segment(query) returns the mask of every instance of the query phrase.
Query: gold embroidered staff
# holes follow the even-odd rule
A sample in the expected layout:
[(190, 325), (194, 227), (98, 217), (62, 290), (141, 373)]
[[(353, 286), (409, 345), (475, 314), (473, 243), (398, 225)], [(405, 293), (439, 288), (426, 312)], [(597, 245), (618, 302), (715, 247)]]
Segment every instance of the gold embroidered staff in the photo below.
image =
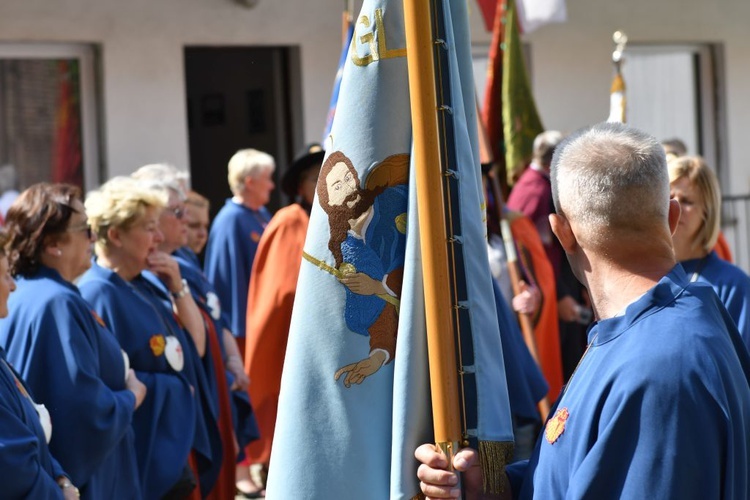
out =
[[(357, 272), (354, 266), (348, 263), (342, 263), (339, 270), (323, 261), (314, 257), (308, 253), (303, 251), (303, 258), (320, 269), (332, 275), (338, 279), (342, 279), (348, 275), (353, 274)], [(400, 304), (400, 300), (393, 296), (386, 294), (376, 294), (376, 296), (395, 306), (398, 313)]]
[(425, 300), (425, 307), (435, 442), (451, 463), (462, 439), (457, 363), (452, 312), (451, 286), (444, 207), (440, 148), (438, 134), (437, 102), (430, 7), (429, 0), (404, 0), (404, 18), (408, 53), (407, 57), (413, 138), (413, 162), (415, 166)]

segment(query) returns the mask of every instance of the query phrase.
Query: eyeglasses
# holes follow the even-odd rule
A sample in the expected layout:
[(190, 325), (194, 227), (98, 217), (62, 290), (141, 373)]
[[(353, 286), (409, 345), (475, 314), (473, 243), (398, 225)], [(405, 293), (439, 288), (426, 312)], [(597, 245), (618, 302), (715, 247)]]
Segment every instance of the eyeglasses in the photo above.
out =
[(176, 207), (166, 207), (165, 210), (173, 214), (176, 219), (180, 220), (184, 217), (185, 213), (185, 208), (183, 207), (178, 206)]
[(66, 232), (85, 232), (89, 240), (92, 238), (93, 232), (90, 225), (87, 223), (88, 224), (70, 227), (66, 229)]

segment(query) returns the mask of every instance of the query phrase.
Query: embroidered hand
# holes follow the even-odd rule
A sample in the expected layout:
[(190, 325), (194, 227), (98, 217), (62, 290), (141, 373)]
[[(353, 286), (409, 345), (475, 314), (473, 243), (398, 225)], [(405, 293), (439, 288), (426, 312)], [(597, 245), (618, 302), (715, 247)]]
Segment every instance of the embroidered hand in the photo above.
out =
[(347, 365), (339, 369), (333, 377), (337, 382), (341, 376), (346, 373), (347, 375), (344, 380), (345, 387), (349, 388), (353, 382), (355, 384), (360, 384), (369, 376), (377, 372), (382, 366), (386, 359), (386, 354), (381, 350), (375, 350), (366, 358), (358, 362)]
[(388, 293), (381, 281), (374, 279), (363, 273), (353, 273), (340, 278), (339, 281), (347, 287), (354, 293), (361, 295), (371, 295), (386, 294)]

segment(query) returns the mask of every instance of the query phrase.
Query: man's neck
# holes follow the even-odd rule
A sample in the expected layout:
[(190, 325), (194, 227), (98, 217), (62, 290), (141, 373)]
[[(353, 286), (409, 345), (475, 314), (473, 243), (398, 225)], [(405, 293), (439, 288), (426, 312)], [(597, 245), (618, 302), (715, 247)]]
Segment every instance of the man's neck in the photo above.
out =
[(589, 291), (592, 303), (598, 319), (607, 319), (619, 314), (628, 306), (657, 284), (660, 280), (670, 272), (676, 263), (669, 243), (661, 245), (654, 245), (649, 251), (630, 249), (613, 250), (614, 255), (605, 259), (592, 259), (588, 269), (585, 273), (586, 285)]
[(256, 200), (248, 196), (239, 195), (235, 195), (232, 199), (234, 202), (255, 211), (259, 210), (263, 205)]

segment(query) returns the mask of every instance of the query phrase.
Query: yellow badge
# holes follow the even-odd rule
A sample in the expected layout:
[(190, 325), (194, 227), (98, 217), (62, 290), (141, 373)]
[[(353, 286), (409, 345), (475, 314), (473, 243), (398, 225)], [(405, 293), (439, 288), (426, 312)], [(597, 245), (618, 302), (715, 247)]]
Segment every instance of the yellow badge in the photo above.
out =
[(14, 375), (14, 380), (17, 387), (17, 388), (25, 398), (30, 399), (30, 397), (26, 389), (20, 381)]
[(164, 335), (160, 334), (154, 334), (150, 339), (149, 344), (153, 354), (157, 357), (163, 355), (166, 345), (166, 341)]
[(261, 237), (261, 236), (258, 232), (254, 231), (252, 231), (250, 235), (251, 239), (253, 242), (258, 243)]
[(402, 213), (395, 218), (395, 224), (398, 231), (402, 234), (406, 234), (407, 222), (407, 215), (406, 213)]
[(558, 410), (555, 414), (547, 423), (545, 429), (545, 438), (550, 444), (554, 444), (564, 432), (566, 420), (568, 419), (569, 413), (566, 407)]
[(340, 275), (346, 276), (351, 274), (355, 274), (357, 272), (355, 267), (352, 263), (343, 262), (339, 267), (338, 271), (342, 274)]
[(103, 327), (106, 328), (106, 325), (103, 319), (93, 310), (90, 310), (91, 313), (98, 324)]

